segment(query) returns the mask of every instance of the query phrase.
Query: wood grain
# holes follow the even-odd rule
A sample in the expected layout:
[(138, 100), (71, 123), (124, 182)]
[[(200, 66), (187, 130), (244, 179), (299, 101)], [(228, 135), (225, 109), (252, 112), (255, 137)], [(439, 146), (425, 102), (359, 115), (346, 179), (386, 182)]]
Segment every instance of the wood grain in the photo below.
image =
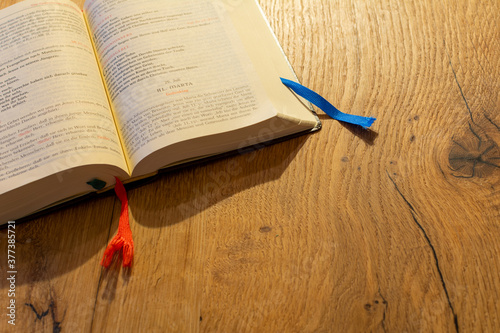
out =
[[(16, 297), (19, 306), (16, 329), (8, 328), (4, 314), (0, 324), (0, 331), (194, 332), (451, 331), (500, 331), (500, 322), (500, 178), (500, 27), (499, 1), (456, 1), (259, 0), (301, 82), (331, 100), (340, 110), (378, 118), (372, 131), (364, 131), (330, 120), (320, 112), (324, 127), (320, 132), (250, 153), (163, 175), (151, 183), (128, 191), (136, 252), (133, 270), (121, 270), (118, 262), (107, 272), (98, 265), (107, 241), (116, 233), (120, 204), (112, 195), (82, 203), (17, 226), (18, 274)], [(0, 231), (1, 270), (6, 262), (6, 230)], [(0, 281), (1, 300), (7, 294), (8, 286), (4, 277)], [(8, 0), (0, 4), (1, 9), (18, 1)]]

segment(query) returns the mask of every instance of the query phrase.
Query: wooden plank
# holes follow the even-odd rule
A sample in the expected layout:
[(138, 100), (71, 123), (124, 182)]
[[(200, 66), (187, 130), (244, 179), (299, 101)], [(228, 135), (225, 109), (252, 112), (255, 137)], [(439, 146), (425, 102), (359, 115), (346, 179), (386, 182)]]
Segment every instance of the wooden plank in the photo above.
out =
[[(320, 112), (324, 127), (320, 132), (257, 151), (164, 175), (153, 182), (128, 192), (136, 252), (133, 270), (122, 270), (117, 263), (107, 272), (98, 266), (105, 245), (117, 229), (119, 202), (111, 196), (85, 202), (17, 227), (19, 274), (17, 301), (21, 304), (18, 316), (19, 331), (49, 331), (59, 327), (64, 331), (185, 331), (499, 331), (500, 309), (496, 301), (500, 295), (500, 255), (499, 130), (500, 31), (498, 2), (469, 1), (465, 3), (424, 1), (416, 3), (395, 1), (259, 0), (301, 82), (322, 94), (343, 111), (379, 118), (371, 131), (366, 132), (329, 119)], [(0, 253), (6, 253), (6, 231), (0, 231)], [(1, 296), (8, 292), (4, 278), (0, 283)], [(10, 0), (0, 4), (1, 8), (18, 1)], [(6, 320), (1, 320), (0, 331), (4, 331)]]

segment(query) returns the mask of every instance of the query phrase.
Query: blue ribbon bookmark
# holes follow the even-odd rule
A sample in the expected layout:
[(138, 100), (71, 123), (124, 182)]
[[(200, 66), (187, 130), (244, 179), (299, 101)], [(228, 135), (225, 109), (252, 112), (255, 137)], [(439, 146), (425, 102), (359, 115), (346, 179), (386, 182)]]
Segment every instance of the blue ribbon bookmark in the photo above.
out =
[(321, 96), (315, 92), (293, 81), (282, 78), (280, 78), (283, 84), (289, 88), (293, 91), (298, 95), (304, 98), (319, 108), (332, 118), (336, 120), (361, 126), (365, 128), (369, 128), (373, 123), (377, 119), (370, 117), (365, 117), (354, 115), (346, 114), (340, 111), (334, 106)]

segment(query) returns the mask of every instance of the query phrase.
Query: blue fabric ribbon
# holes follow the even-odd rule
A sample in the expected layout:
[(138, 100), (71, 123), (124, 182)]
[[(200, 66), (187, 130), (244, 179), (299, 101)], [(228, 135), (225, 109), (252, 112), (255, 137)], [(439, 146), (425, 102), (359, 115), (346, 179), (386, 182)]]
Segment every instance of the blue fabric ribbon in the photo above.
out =
[(340, 111), (334, 106), (321, 96), (315, 92), (293, 81), (282, 78), (280, 78), (283, 84), (289, 88), (298, 95), (302, 97), (310, 102), (319, 108), (332, 118), (336, 120), (361, 126), (365, 128), (369, 128), (373, 123), (377, 119), (370, 117), (365, 117), (354, 115), (346, 114)]

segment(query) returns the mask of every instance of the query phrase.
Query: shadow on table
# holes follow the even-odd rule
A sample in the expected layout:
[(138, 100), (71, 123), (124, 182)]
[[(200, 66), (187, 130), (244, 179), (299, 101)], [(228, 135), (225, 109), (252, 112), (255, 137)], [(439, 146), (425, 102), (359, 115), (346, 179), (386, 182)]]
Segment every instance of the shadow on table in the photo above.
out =
[[(132, 226), (135, 223), (154, 228), (159, 228), (182, 222), (228, 198), (248, 189), (280, 178), (306, 141), (306, 135), (261, 149), (250, 149), (236, 155), (163, 173), (147, 182), (132, 184), (127, 187)], [(120, 209), (120, 200), (110, 191), (99, 196), (75, 203), (25, 219), (16, 226), (16, 255), (18, 275), (16, 282), (18, 287), (27, 284), (41, 283), (48, 285), (36, 287), (47, 291), (47, 295), (39, 297), (50, 299), (58, 296), (50, 281), (73, 270), (80, 270), (79, 278), (88, 283), (96, 283), (88, 278), (98, 276), (101, 268), (97, 261), (104, 248), (116, 232)], [(121, 260), (113, 260), (112, 268), (113, 272), (106, 273), (105, 296), (112, 299), (114, 295), (106, 293), (116, 283)], [(8, 239), (6, 230), (0, 230), (0, 246), (7, 249)], [(1, 284), (0, 289), (4, 289), (7, 284)]]
[(129, 200), (130, 210), (136, 223), (154, 228), (158, 228), (182, 222), (197, 214), (238, 193), (264, 183), (279, 179), (306, 141), (308, 136), (303, 136), (262, 149), (249, 148), (234, 156), (220, 159), (215, 161), (160, 174), (153, 183), (139, 187), (129, 192)]

